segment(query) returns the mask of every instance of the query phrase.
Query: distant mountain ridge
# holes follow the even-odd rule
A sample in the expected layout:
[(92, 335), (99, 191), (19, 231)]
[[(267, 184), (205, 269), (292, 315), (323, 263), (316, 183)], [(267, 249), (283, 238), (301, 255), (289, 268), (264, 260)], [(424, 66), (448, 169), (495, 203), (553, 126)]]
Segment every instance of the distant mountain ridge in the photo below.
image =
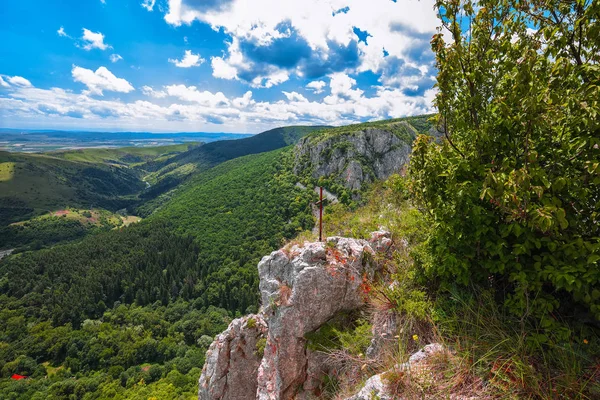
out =
[(296, 143), (303, 137), (315, 131), (329, 128), (325, 126), (290, 126), (276, 128), (247, 138), (212, 142), (193, 148), (168, 159), (151, 161), (139, 166), (140, 169), (151, 172), (145, 179), (153, 186), (141, 196), (146, 199), (152, 199), (176, 187), (197, 173), (232, 159), (248, 155), (262, 153), (285, 147)]

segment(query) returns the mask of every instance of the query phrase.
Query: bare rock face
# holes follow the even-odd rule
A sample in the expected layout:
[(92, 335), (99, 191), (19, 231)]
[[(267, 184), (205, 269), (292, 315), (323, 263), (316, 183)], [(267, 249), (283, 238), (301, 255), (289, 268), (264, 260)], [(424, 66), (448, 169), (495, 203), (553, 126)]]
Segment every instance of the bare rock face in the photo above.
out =
[(365, 280), (370, 280), (379, 269), (376, 259), (376, 253), (390, 251), (392, 244), (389, 233), (381, 231), (374, 233), (370, 241), (336, 237), (329, 237), (326, 243), (306, 243), (302, 246), (295, 245), (288, 251), (278, 250), (263, 258), (258, 266), (260, 281), (259, 286), (263, 305), (261, 314), (247, 316), (233, 321), (225, 332), (217, 336), (207, 352), (206, 361), (199, 384), (199, 400), (221, 400), (270, 399), (274, 400), (303, 399), (318, 397), (323, 374), (328, 371), (327, 358), (324, 354), (307, 350), (305, 335), (316, 330), (340, 312), (355, 310), (365, 304), (366, 296)]
[(339, 312), (356, 309), (363, 305), (365, 300), (361, 287), (364, 275), (372, 276), (378, 267), (371, 261), (373, 250), (368, 241), (337, 237), (327, 238), (327, 243), (310, 243), (301, 248), (294, 246), (288, 255), (281, 250), (274, 252), (259, 263), (260, 288), (262, 300), (268, 320), (269, 330), (264, 357), (259, 369), (257, 399), (292, 399), (300, 389), (305, 390), (304, 385), (307, 380), (308, 363), (305, 334), (313, 332)]
[[(400, 122), (386, 129), (371, 128), (327, 138), (317, 143), (313, 143), (314, 138), (308, 137), (301, 140), (296, 147), (294, 173), (298, 174), (308, 170), (314, 179), (324, 176), (333, 176), (348, 189), (357, 190), (361, 188), (362, 184), (372, 182), (376, 179), (385, 179), (397, 172), (408, 162), (411, 150), (412, 140), (417, 133), (412, 126), (405, 122)], [(405, 137), (396, 133), (402, 131)]]
[(249, 315), (232, 321), (226, 331), (218, 335), (207, 351), (206, 361), (199, 382), (199, 400), (236, 400), (255, 399), (257, 384), (256, 376), (262, 357), (261, 338), (263, 342), (267, 332), (267, 325), (261, 315)]

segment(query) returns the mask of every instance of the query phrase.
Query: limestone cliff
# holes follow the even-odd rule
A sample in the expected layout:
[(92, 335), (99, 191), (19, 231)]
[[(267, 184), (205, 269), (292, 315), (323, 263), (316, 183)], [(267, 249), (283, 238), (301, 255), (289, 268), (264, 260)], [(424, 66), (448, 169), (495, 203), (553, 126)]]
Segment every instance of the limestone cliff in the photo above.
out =
[(225, 332), (218, 336), (208, 350), (206, 361), (199, 383), (199, 400), (234, 399), (278, 399), (309, 398), (314, 396), (327, 365), (321, 354), (307, 350), (305, 335), (317, 329), (341, 311), (354, 310), (364, 305), (365, 299), (361, 286), (365, 276), (369, 277), (376, 273), (379, 267), (373, 260), (376, 253), (388, 253), (392, 244), (389, 234), (377, 231), (369, 241), (337, 237), (328, 238), (326, 243), (319, 242), (293, 246), (290, 250), (278, 250), (263, 258), (259, 264), (260, 287), (263, 306), (261, 314), (248, 316), (233, 321)]
[(297, 145), (295, 149), (295, 158), (294, 173), (301, 176), (309, 176), (313, 178), (330, 177), (348, 189), (353, 191), (360, 190), (363, 184), (387, 178), (392, 174), (399, 172), (409, 159), (412, 143), (418, 132), (407, 121), (402, 121), (374, 127), (351, 129), (330, 130), (325, 134), (304, 137)]

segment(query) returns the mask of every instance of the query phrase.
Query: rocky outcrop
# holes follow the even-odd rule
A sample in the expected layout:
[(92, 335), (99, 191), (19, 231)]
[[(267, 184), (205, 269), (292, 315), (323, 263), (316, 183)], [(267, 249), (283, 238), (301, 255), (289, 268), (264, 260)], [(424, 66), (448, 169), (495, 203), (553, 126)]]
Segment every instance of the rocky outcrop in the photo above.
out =
[(305, 334), (314, 331), (338, 313), (358, 308), (364, 304), (364, 295), (360, 290), (364, 274), (371, 275), (378, 269), (367, 255), (374, 252), (367, 241), (336, 237), (328, 238), (327, 243), (307, 243), (303, 248), (293, 247), (288, 255), (280, 250), (263, 259), (259, 265), (260, 287), (262, 300), (268, 319), (269, 330), (265, 354), (259, 369), (257, 399), (291, 399), (305, 383), (307, 374), (307, 359)]
[(417, 133), (411, 125), (404, 121), (392, 124), (384, 128), (369, 128), (344, 134), (339, 134), (321, 138), (307, 137), (301, 140), (296, 147), (294, 173), (301, 175), (309, 174), (315, 179), (323, 176), (334, 177), (349, 190), (359, 190), (364, 183), (372, 182), (377, 179), (385, 179), (394, 173), (399, 172), (409, 159), (413, 139)]
[(226, 331), (218, 335), (207, 351), (205, 364), (199, 382), (199, 399), (254, 399), (257, 387), (256, 377), (261, 360), (267, 331), (267, 324), (261, 315), (249, 315), (232, 321)]
[[(260, 289), (263, 307), (261, 314), (246, 317), (233, 321), (225, 332), (218, 336), (209, 349), (200, 382), (199, 398), (204, 400), (223, 399), (286, 399), (308, 397), (317, 391), (323, 374), (328, 369), (322, 353), (313, 352), (307, 349), (305, 335), (316, 330), (340, 312), (354, 310), (365, 304), (364, 279), (372, 278), (379, 268), (373, 257), (377, 251), (388, 252), (392, 244), (388, 232), (376, 232), (370, 241), (336, 237), (328, 238), (326, 243), (309, 243), (286, 250), (278, 250), (263, 258), (259, 264)], [(259, 353), (252, 350), (260, 343), (264, 343), (264, 355), (259, 360)], [(255, 323), (249, 324), (250, 318)]]

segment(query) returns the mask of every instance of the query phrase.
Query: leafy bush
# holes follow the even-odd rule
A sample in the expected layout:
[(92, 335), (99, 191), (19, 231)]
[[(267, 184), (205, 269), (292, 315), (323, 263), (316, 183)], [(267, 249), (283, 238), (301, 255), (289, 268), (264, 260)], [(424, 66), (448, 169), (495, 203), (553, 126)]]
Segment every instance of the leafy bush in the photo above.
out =
[(551, 2), (502, 2), (479, 1), (477, 11), (471, 1), (438, 1), (438, 8), (443, 25), (451, 34), (453, 41), (447, 44), (441, 32), (432, 41), (438, 68), (437, 123), (446, 133), (446, 139), (440, 146), (427, 137), (417, 138), (411, 163), (412, 192), (430, 222), (432, 233), (428, 239), (426, 256), (420, 260), (425, 267), (428, 280), (438, 280), (444, 286), (454, 282), (490, 286), (505, 294), (504, 303), (517, 315), (535, 315), (544, 327), (554, 325), (553, 313), (559, 308), (585, 306), (596, 318), (600, 318), (600, 166), (600, 121), (598, 111), (600, 107), (599, 22), (600, 3), (560, 1)]

